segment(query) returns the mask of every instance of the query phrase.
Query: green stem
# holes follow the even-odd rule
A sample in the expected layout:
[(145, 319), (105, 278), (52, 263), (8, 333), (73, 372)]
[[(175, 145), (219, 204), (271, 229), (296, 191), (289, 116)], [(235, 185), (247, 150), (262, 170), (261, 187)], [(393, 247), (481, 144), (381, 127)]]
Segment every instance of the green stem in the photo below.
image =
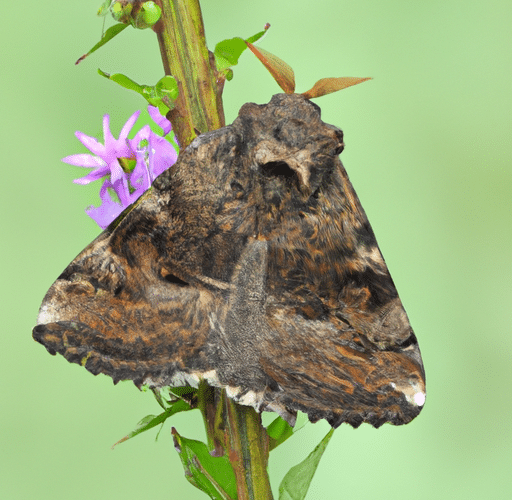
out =
[[(179, 96), (175, 107), (168, 115), (182, 148), (186, 147), (197, 134), (223, 127), (225, 123), (221, 95), (224, 81), (217, 73), (213, 56), (207, 49), (199, 0), (159, 0), (163, 16), (154, 28), (158, 37), (165, 73), (175, 77), (179, 87)], [(208, 446), (217, 455), (227, 454), (234, 471), (237, 481), (238, 500), (273, 500), (267, 470), (269, 451), (269, 439), (260, 417), (253, 408), (237, 405), (226, 396), (225, 392), (201, 383), (198, 392), (198, 405), (202, 413), (208, 438)]]
[(218, 404), (221, 399), (221, 394), (219, 390), (209, 386), (206, 382), (201, 382), (198, 389), (198, 407), (202, 414), (207, 436), (209, 449), (214, 451), (214, 456), (221, 456), (224, 454), (225, 440), (223, 435), (222, 414), (219, 410)]
[(242, 406), (235, 403), (227, 397), (225, 391), (213, 388), (202, 382), (199, 387), (198, 393), (198, 406), (202, 413), (207, 433), (209, 446), (216, 456), (226, 454), (233, 468), (237, 482), (237, 500), (272, 500), (273, 498), (267, 471), (269, 451), (269, 437), (261, 422), (261, 415), (251, 407)]
[(224, 127), (225, 122), (221, 96), (222, 86), (217, 84), (217, 73), (213, 55), (207, 48), (199, 0), (160, 0), (162, 11), (161, 20), (153, 27), (157, 34), (165, 73), (173, 76), (178, 82), (179, 94), (176, 106), (168, 115), (181, 146), (186, 147), (198, 134)]
[(261, 422), (261, 416), (252, 407), (240, 406), (225, 396), (224, 403), (229, 441), (229, 455), (237, 480), (238, 500), (273, 500), (267, 469), (269, 452), (269, 438)]

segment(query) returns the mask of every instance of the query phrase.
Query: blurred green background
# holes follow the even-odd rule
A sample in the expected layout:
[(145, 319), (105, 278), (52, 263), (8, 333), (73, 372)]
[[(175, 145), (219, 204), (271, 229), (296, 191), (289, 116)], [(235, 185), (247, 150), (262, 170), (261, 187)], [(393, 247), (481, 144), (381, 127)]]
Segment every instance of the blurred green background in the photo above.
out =
[[(282, 58), (295, 68), (298, 92), (306, 91), (318, 78), (330, 76), (372, 76), (374, 80), (315, 101), (322, 107), (323, 119), (344, 129), (346, 148), (341, 157), (372, 224), (382, 250), (420, 342), (427, 373), (428, 398), (423, 413), (405, 427), (360, 428), (340, 427), (335, 433), (309, 490), (308, 499), (509, 499), (512, 486), (512, 305), (512, 144), (512, 3), (508, 0), (439, 0), (275, 1), (202, 0), (209, 47), (225, 38), (251, 36), (269, 22), (273, 25), (261, 46)], [(113, 386), (110, 378), (93, 375), (59, 357), (52, 357), (30, 337), (40, 303), (47, 289), (71, 260), (100, 232), (84, 214), (84, 207), (97, 201), (98, 186), (86, 188), (71, 184), (83, 171), (59, 162), (66, 155), (84, 151), (72, 133), (77, 130), (100, 137), (102, 114), (109, 113), (115, 134), (134, 110), (146, 107), (141, 98), (98, 76), (96, 69), (124, 73), (141, 83), (154, 83), (163, 75), (155, 35), (129, 29), (77, 67), (73, 62), (99, 40), (102, 26), (95, 14), (101, 0), (43, 2), (30, 0), (3, 5), (0, 109), (1, 137), (4, 162), (1, 229), (2, 337), (0, 360), (2, 387), (0, 418), (0, 496), (4, 499), (202, 499), (207, 497), (186, 482), (166, 424), (157, 444), (150, 432), (111, 450), (110, 446), (134, 427), (140, 417), (160, 411), (152, 396), (138, 391), (130, 382)], [(231, 122), (244, 102), (266, 103), (280, 89), (253, 55), (245, 52), (224, 92), (227, 123)], [(271, 455), (270, 474), (275, 489), (287, 470), (307, 455), (328, 430), (327, 423), (310, 424)], [(193, 412), (175, 416), (171, 423), (186, 437), (203, 436), (199, 413)]]

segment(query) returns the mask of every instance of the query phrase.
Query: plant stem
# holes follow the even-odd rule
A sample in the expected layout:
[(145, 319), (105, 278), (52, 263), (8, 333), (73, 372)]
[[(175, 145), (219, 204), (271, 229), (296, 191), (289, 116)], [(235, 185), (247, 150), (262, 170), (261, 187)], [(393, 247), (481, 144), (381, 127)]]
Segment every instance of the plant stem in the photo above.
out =
[(178, 81), (179, 95), (175, 108), (168, 113), (167, 117), (172, 123), (180, 144), (184, 148), (200, 133), (218, 129), (225, 125), (221, 95), (223, 86), (217, 84), (217, 71), (212, 53), (207, 48), (199, 0), (160, 0), (162, 11), (161, 20), (153, 27), (157, 34), (165, 73), (173, 76)]
[[(223, 127), (225, 123), (221, 97), (224, 80), (217, 73), (213, 56), (207, 49), (199, 0), (159, 0), (163, 16), (155, 27), (160, 47), (165, 72), (175, 77), (179, 87), (179, 96), (175, 107), (168, 115), (182, 148), (186, 147), (197, 134)], [(238, 405), (228, 398), (223, 390), (211, 388), (205, 383), (201, 383), (198, 392), (198, 405), (202, 412), (208, 438), (208, 446), (214, 455), (227, 454), (237, 479), (238, 500), (273, 500), (267, 470), (269, 450), (269, 438), (258, 413), (252, 408)]]
[(238, 500), (273, 500), (267, 469), (269, 452), (269, 437), (261, 422), (261, 416), (251, 407), (239, 405), (227, 397), (225, 391), (210, 387), (203, 381), (198, 388), (198, 406), (202, 413), (208, 437), (208, 444), (214, 456), (227, 455), (233, 468), (237, 482), (237, 488)]
[(269, 438), (261, 423), (261, 416), (251, 407), (238, 405), (225, 396), (224, 401), (225, 412), (228, 427), (227, 432), (229, 439), (229, 455), (237, 480), (238, 500), (272, 500), (272, 493), (267, 471), (269, 451)]

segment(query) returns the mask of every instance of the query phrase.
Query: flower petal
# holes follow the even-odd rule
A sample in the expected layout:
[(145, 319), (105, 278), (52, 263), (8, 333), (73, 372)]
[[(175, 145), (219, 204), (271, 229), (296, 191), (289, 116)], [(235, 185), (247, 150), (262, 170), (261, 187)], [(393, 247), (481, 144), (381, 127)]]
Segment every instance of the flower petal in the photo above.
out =
[(143, 194), (150, 187), (152, 180), (149, 173), (144, 151), (137, 154), (137, 162), (135, 167), (130, 177), (130, 183), (136, 192), (140, 192), (137, 197)]
[(107, 165), (102, 158), (95, 155), (85, 154), (76, 154), (74, 155), (70, 155), (66, 157), (61, 160), (65, 163), (79, 167), (90, 168), (95, 168), (104, 167)]
[(114, 184), (120, 179), (126, 176), (117, 159), (116, 157), (115, 159), (109, 163), (110, 175), (112, 184)]
[(128, 181), (126, 175), (117, 180), (112, 182), (112, 187), (116, 193), (120, 200), (123, 210), (127, 207), (133, 202), (128, 185)]
[[(103, 118), (103, 125), (104, 145), (96, 139), (80, 132), (76, 132), (76, 137), (94, 154), (80, 154), (70, 155), (62, 159), (63, 162), (80, 167), (94, 169), (85, 176), (74, 180), (74, 183), (83, 185), (106, 177), (100, 190), (100, 197), (103, 203), (98, 207), (91, 206), (85, 212), (92, 218), (104, 229), (126, 208), (133, 203), (149, 188), (156, 177), (176, 162), (177, 154), (175, 149), (170, 142), (152, 131), (148, 124), (137, 132), (134, 138), (130, 140), (128, 136), (141, 112), (136, 110), (124, 125), (117, 140), (110, 131), (110, 121), (108, 113)], [(157, 108), (151, 106), (148, 110), (154, 121), (163, 128), (165, 136), (171, 129), (171, 124), (166, 118), (161, 116)], [(136, 160), (134, 170), (130, 173), (126, 173), (119, 162), (123, 158), (122, 165), (128, 160)], [(109, 188), (115, 192), (120, 202), (113, 200)]]
[(81, 132), (77, 131), (75, 135), (82, 144), (93, 153), (101, 157), (105, 154), (105, 146), (97, 141), (96, 139), (85, 134)]
[(165, 138), (154, 135), (152, 138), (150, 145), (150, 163), (149, 161), (150, 172), (153, 180), (170, 167), (177, 161), (178, 154), (174, 148)]
[(148, 105), (148, 112), (151, 117), (156, 124), (163, 129), (163, 136), (167, 135), (170, 131), (172, 129), (172, 125), (170, 121), (164, 116), (160, 112), (158, 108), (154, 106)]
[(120, 133), (119, 137), (119, 141), (126, 142), (126, 140), (130, 131), (140, 115), (140, 110), (137, 110), (127, 121), (123, 127)]
[(86, 185), (92, 182), (100, 179), (104, 177), (109, 174), (109, 173), (108, 169), (100, 170), (102, 169), (98, 169), (91, 172), (85, 176), (74, 180), (73, 179), (73, 183), (82, 185)]
[(107, 188), (112, 187), (109, 181), (105, 181), (100, 190), (100, 197), (103, 203), (98, 207), (90, 206), (85, 211), (102, 229), (106, 229), (122, 211), (123, 207), (112, 199)]
[(110, 131), (109, 124), (109, 115), (105, 114), (103, 118), (103, 128), (104, 142), (105, 148), (107, 151), (111, 150), (116, 147), (115, 146), (115, 139)]

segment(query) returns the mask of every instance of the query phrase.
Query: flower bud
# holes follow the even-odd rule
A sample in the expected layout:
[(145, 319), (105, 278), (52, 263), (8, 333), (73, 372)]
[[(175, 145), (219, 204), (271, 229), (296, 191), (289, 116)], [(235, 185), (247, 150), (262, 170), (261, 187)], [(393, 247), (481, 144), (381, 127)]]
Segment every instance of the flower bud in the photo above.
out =
[(154, 1), (128, 0), (117, 0), (111, 4), (110, 8), (113, 18), (117, 21), (122, 23), (129, 24), (138, 29), (144, 29), (152, 27), (153, 25), (157, 23), (161, 16), (161, 9)]

